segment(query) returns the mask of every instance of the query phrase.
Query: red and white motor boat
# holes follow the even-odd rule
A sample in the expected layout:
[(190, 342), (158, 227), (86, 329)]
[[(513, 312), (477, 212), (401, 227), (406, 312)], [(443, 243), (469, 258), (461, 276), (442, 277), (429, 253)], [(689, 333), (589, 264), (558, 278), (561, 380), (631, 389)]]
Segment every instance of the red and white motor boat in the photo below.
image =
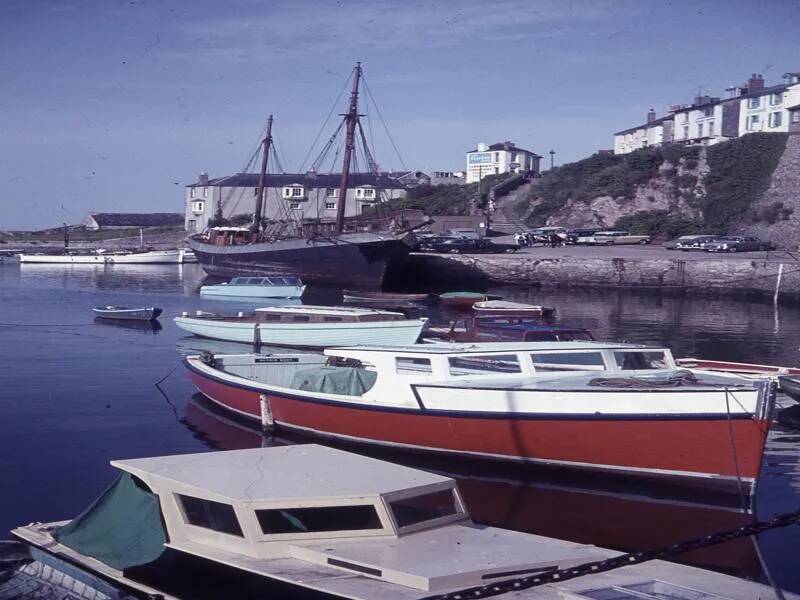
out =
[(460, 455), (679, 479), (738, 490), (741, 484), (751, 489), (758, 477), (775, 401), (775, 382), (677, 368), (669, 349), (593, 342), (515, 342), (466, 345), (446, 344), (394, 347), (352, 347), (327, 349), (324, 355), (218, 355), (190, 356), (185, 359), (192, 381), (202, 393), (220, 406), (268, 425), (347, 440)]

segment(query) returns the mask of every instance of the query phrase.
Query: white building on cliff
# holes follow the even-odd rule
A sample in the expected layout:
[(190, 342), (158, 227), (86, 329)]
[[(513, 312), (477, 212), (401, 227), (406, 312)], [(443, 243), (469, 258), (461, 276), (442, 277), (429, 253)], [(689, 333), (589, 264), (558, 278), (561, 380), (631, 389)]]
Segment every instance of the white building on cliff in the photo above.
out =
[(489, 145), (482, 143), (478, 144), (476, 149), (466, 153), (466, 183), (474, 183), (489, 175), (514, 172), (529, 173), (535, 176), (539, 174), (541, 156), (531, 151), (519, 148), (512, 142), (507, 141)]

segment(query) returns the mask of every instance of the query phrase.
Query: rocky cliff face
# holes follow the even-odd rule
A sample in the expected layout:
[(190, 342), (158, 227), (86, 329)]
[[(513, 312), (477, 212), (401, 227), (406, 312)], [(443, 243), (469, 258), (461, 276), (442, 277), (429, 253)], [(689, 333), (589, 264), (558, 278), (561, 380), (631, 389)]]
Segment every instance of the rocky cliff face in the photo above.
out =
[(742, 224), (740, 230), (748, 234), (771, 240), (779, 246), (791, 250), (800, 250), (800, 134), (793, 134), (788, 137), (785, 149), (772, 176), (770, 186), (754, 205), (753, 212), (748, 221)]

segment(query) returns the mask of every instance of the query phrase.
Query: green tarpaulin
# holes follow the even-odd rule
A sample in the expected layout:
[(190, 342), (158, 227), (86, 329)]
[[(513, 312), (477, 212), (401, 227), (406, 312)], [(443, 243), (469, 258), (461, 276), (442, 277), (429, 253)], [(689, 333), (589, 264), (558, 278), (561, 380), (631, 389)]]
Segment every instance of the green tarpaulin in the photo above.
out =
[(120, 570), (148, 563), (158, 558), (165, 549), (166, 538), (157, 496), (138, 487), (129, 473), (124, 473), (83, 513), (55, 532), (54, 537), (62, 544), (84, 555), (93, 557), (105, 564)]
[(304, 370), (296, 373), (293, 378), (292, 387), (299, 390), (356, 396), (360, 396), (374, 385), (376, 378), (376, 373), (362, 368), (344, 367), (329, 367), (325, 366)]

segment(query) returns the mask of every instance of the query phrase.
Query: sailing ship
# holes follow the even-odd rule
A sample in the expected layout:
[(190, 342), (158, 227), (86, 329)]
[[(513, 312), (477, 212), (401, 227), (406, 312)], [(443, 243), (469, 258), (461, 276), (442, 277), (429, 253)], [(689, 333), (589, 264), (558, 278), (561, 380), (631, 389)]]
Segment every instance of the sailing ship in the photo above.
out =
[(341, 177), (339, 183), (336, 222), (315, 221), (294, 223), (288, 232), (284, 222), (277, 230), (264, 223), (263, 215), (269, 153), (273, 145), (272, 132), (273, 116), (269, 116), (265, 137), (262, 142), (262, 162), (253, 219), (249, 227), (213, 227), (188, 239), (188, 244), (207, 273), (218, 277), (278, 275), (295, 275), (310, 283), (345, 283), (363, 286), (380, 286), (388, 267), (404, 258), (415, 241), (410, 224), (402, 214), (376, 214), (345, 217), (346, 202), (351, 165), (354, 161), (357, 129), (372, 173), (378, 175), (377, 165), (372, 158), (360, 121), (358, 101), (362, 70), (358, 62), (352, 73), (353, 82), (348, 111), (343, 116), (344, 120), (327, 147), (344, 126), (346, 134), (343, 150)]

